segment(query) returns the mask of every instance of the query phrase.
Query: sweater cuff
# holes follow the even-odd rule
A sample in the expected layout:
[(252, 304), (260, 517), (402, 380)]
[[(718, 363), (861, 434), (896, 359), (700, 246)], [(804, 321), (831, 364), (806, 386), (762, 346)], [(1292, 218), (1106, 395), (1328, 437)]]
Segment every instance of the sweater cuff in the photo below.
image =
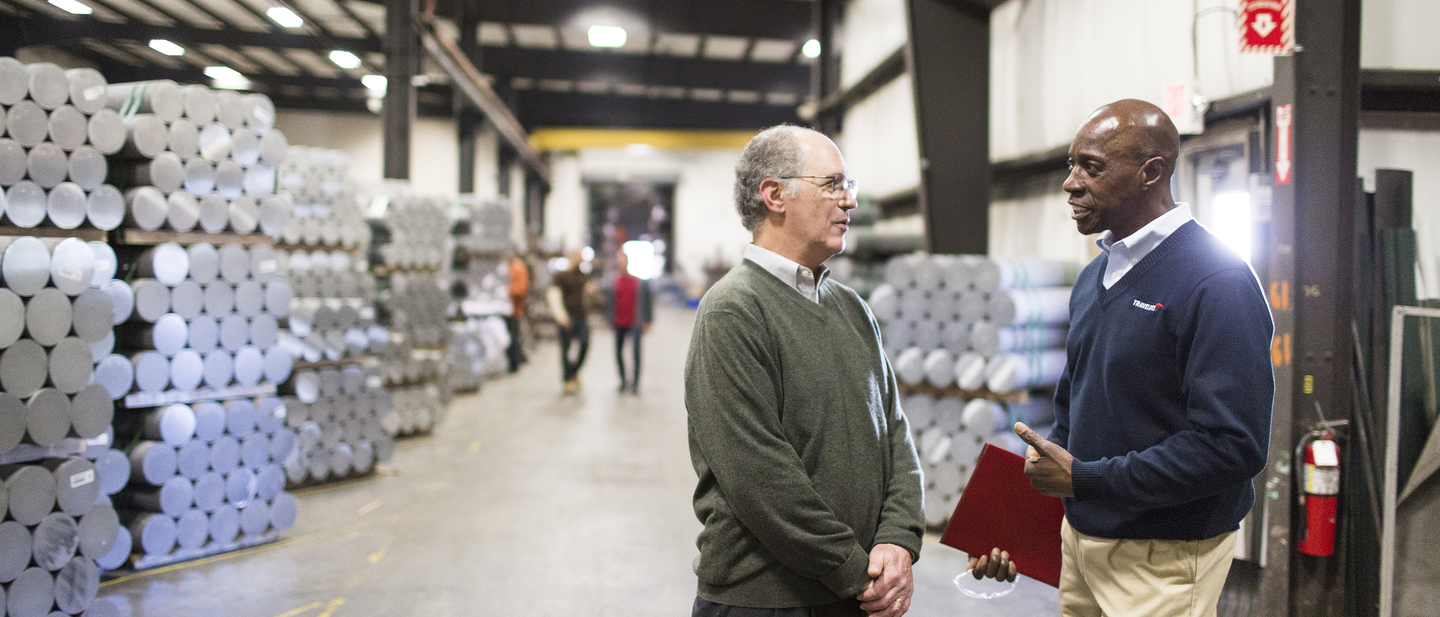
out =
[(919, 560), (921, 544), (922, 540), (914, 534), (902, 531), (891, 533), (882, 528), (877, 534), (874, 540), (874, 545), (887, 544), (892, 544), (905, 549), (909, 552), (912, 560), (912, 565)]
[(830, 573), (819, 578), (819, 581), (841, 598), (852, 598), (859, 594), (869, 580), (868, 570), (869, 564), (869, 555), (856, 544), (846, 561)]
[(1076, 460), (1071, 465), (1072, 487), (1076, 500), (1086, 500), (1099, 497), (1103, 486), (1100, 470), (1100, 461), (1083, 462)]

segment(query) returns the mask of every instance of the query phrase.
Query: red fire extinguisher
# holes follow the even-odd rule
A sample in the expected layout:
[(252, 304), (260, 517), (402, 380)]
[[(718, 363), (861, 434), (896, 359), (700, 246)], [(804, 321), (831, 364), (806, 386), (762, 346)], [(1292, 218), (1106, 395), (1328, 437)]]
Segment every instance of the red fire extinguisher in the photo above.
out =
[(1340, 479), (1339, 448), (1335, 441), (1335, 432), (1328, 429), (1316, 435), (1304, 449), (1301, 501), (1305, 512), (1304, 533), (1299, 545), (1300, 553), (1316, 556), (1329, 556), (1334, 553), (1334, 549)]

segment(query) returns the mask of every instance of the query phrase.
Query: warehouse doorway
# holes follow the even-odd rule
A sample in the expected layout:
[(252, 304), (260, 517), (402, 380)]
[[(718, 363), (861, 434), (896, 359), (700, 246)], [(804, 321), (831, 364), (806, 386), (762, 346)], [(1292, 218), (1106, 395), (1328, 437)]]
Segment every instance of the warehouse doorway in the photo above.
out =
[(587, 181), (587, 191), (589, 199), (590, 243), (606, 276), (613, 277), (613, 257), (623, 246), (631, 260), (631, 272), (643, 278), (655, 278), (671, 271), (673, 267), (672, 255), (676, 254), (672, 234), (675, 182), (632, 180), (628, 181)]

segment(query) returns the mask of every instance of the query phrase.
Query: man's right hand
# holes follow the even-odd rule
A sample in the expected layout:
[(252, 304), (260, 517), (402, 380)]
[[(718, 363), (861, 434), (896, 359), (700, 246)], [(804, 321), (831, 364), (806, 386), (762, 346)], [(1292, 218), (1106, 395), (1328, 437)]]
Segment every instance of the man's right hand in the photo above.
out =
[(989, 555), (983, 555), (978, 557), (973, 555), (969, 557), (969, 569), (976, 579), (991, 578), (1001, 581), (1013, 582), (1017, 575), (1016, 565), (1009, 557), (1008, 551), (1003, 551), (998, 547), (993, 549)]
[(555, 321), (560, 328), (565, 329), (570, 329), (570, 323), (568, 319), (562, 319), (557, 317)]

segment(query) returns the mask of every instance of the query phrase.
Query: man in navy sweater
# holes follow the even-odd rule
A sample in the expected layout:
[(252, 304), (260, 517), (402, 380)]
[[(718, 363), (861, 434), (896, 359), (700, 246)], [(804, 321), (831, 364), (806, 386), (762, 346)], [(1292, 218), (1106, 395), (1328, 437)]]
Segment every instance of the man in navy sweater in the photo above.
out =
[[(1269, 349), (1274, 329), (1262, 289), (1248, 264), (1192, 218), (1186, 205), (1173, 203), (1169, 187), (1179, 148), (1178, 132), (1161, 108), (1139, 100), (1122, 100), (1098, 109), (1079, 130), (1070, 149), (1071, 173), (1063, 185), (1081, 234), (1102, 233), (1099, 243), (1104, 252), (1082, 271), (1072, 293), (1066, 369), (1056, 391), (1057, 421), (1048, 441), (1020, 422), (1015, 432), (1030, 445), (1025, 472), (1038, 491), (1065, 499), (1060, 609), (1065, 616), (1213, 615), (1233, 556), (1237, 526), (1255, 501), (1252, 479), (1265, 468), (1274, 388)], [(1013, 579), (1014, 566), (997, 552), (971, 560), (978, 573)]]

